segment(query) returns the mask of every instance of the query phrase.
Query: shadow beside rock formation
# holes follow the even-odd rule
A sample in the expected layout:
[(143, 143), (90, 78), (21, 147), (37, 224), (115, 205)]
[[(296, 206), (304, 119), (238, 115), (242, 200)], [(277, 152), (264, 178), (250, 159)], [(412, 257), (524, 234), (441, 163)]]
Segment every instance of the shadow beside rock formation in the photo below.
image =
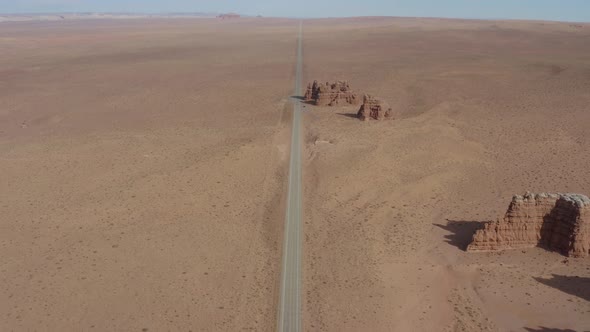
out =
[(536, 281), (564, 292), (578, 297), (587, 301), (590, 301), (590, 278), (585, 277), (571, 276), (566, 276), (553, 274), (552, 278), (547, 278), (533, 277)]
[(295, 102), (299, 102), (303, 104), (310, 105), (315, 105), (315, 102), (312, 100), (306, 100), (304, 96), (296, 96), (294, 95), (289, 97), (295, 101)]
[(471, 241), (474, 234), (476, 230), (483, 228), (486, 222), (476, 221), (462, 221), (448, 220), (446, 225), (438, 224), (434, 224), (434, 225), (443, 229), (451, 233), (452, 234), (445, 235), (446, 242), (460, 249), (465, 251), (468, 245)]
[(576, 332), (575, 330), (567, 329), (549, 328), (545, 327), (531, 328), (526, 327), (524, 328), (526, 331), (533, 332)]
[(338, 115), (344, 116), (346, 117), (358, 119), (358, 117), (357, 113), (335, 113)]

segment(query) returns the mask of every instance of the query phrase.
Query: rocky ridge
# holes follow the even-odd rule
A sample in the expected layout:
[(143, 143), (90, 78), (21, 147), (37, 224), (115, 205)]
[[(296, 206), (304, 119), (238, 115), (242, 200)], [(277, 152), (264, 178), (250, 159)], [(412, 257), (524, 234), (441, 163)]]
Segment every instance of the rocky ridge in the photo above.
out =
[(222, 14), (219, 14), (217, 17), (223, 20), (228, 19), (233, 19), (240, 18), (241, 16), (241, 15), (234, 13), (226, 13)]

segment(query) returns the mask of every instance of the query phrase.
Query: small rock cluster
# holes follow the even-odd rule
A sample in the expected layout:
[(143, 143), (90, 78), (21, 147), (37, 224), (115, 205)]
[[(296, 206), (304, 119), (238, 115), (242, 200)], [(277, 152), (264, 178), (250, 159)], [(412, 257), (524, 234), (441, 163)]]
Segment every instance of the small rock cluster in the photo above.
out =
[[(304, 98), (306, 102), (312, 103), (318, 106), (334, 106), (346, 104), (351, 105), (357, 105), (360, 101), (357, 94), (352, 91), (347, 81), (337, 81), (334, 83), (318, 83), (317, 80), (312, 83), (308, 84)], [(357, 113), (357, 117), (362, 121), (366, 121), (371, 119), (376, 120), (384, 120), (393, 117), (392, 108), (384, 101), (371, 95), (364, 94), (361, 107)]]
[(358, 96), (350, 88), (348, 82), (344, 81), (339, 81), (332, 83), (327, 82), (324, 84), (314, 81), (313, 84), (309, 83), (304, 97), (305, 101), (312, 102), (316, 105), (321, 106), (334, 106), (345, 103), (350, 104), (358, 104)]
[(547, 193), (533, 194), (528, 192), (524, 195), (515, 195), (504, 217), (500, 220), (487, 223), (484, 228), (475, 232), (472, 242), (467, 248), (468, 251), (492, 251), (540, 246), (563, 253), (565, 255), (576, 257), (582, 257), (590, 255), (590, 200), (587, 196), (579, 194), (551, 194)]
[(366, 121), (370, 119), (379, 120), (383, 120), (392, 117), (392, 110), (386, 102), (382, 100), (367, 94), (365, 94), (363, 98), (363, 103), (360, 108), (357, 114), (358, 118), (363, 121)]

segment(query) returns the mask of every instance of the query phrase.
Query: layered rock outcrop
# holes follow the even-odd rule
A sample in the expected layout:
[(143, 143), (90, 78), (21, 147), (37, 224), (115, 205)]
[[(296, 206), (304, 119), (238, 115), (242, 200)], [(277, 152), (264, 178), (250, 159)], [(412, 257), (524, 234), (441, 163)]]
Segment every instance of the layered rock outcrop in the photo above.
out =
[(370, 119), (379, 120), (389, 119), (392, 115), (392, 110), (387, 103), (382, 100), (367, 94), (365, 94), (363, 98), (363, 103), (360, 108), (357, 115), (359, 119), (365, 121)]
[(348, 82), (344, 81), (339, 81), (332, 83), (327, 82), (324, 84), (314, 81), (308, 85), (304, 98), (307, 102), (312, 102), (316, 105), (321, 106), (335, 106), (341, 104), (351, 104), (355, 105), (359, 102), (357, 94), (350, 89)]
[(527, 193), (523, 196), (518, 195), (514, 196), (504, 217), (496, 221), (487, 223), (484, 228), (476, 231), (471, 244), (467, 247), (467, 251), (489, 251), (524, 248), (538, 246), (557, 251), (569, 256), (582, 257), (590, 255), (590, 200), (587, 196), (578, 194), (551, 194), (545, 193), (537, 194)]

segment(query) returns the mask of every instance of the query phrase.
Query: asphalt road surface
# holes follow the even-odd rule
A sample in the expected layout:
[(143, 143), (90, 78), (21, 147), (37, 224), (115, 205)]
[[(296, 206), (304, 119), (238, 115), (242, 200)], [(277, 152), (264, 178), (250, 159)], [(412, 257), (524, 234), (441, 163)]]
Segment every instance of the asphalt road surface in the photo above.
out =
[[(292, 128), (288, 192), (285, 225), (281, 283), (278, 313), (278, 332), (297, 332), (301, 330), (301, 236), (302, 231), (301, 222), (301, 140), (300, 132), (301, 108), (299, 100), (294, 102)], [(302, 56), (302, 23), (300, 23), (299, 30), (297, 60), (295, 80), (295, 96), (301, 96)]]

